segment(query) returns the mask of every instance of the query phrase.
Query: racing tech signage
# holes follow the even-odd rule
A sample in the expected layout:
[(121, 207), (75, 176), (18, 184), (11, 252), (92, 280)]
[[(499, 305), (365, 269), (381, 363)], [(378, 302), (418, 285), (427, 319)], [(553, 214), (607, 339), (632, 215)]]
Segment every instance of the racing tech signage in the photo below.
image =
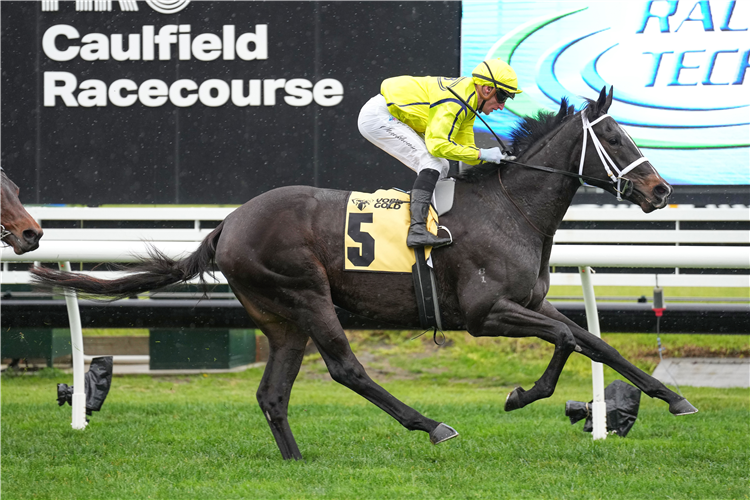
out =
[(556, 110), (562, 98), (567, 97), (579, 107), (584, 103), (583, 97), (592, 98), (604, 87), (614, 86), (614, 101), (609, 113), (627, 127), (629, 133), (670, 182), (678, 184), (750, 184), (750, 77), (748, 73), (750, 50), (750, 2), (743, 0), (667, 0), (588, 2), (490, 2), (466, 0), (464, 4), (462, 60), (462, 73), (467, 74), (481, 59), (498, 57), (508, 61), (518, 74), (523, 93), (507, 103), (503, 116), (491, 117), (490, 126), (506, 133), (515, 122), (514, 117), (532, 115), (541, 109)]

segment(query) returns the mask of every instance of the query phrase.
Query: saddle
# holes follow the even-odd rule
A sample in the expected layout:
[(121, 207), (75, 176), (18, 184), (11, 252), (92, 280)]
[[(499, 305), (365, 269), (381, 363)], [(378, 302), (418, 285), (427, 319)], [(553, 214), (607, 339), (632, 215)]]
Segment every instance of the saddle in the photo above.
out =
[(450, 211), (453, 205), (455, 189), (455, 179), (451, 178), (446, 178), (438, 181), (435, 188), (433, 202), (438, 215), (442, 215)]
[[(410, 195), (403, 191), (395, 189), (377, 191), (373, 193), (351, 192), (347, 201), (344, 233), (344, 271), (411, 273), (416, 257), (413, 251), (405, 245), (410, 222)], [(437, 212), (431, 208), (427, 221), (427, 229), (433, 233), (437, 232)], [(426, 248), (423, 257), (428, 260), (432, 248)]]
[[(442, 329), (434, 275), (430, 260), (431, 246), (409, 249), (405, 243), (409, 225), (409, 194), (397, 189), (379, 190), (374, 193), (351, 192), (347, 201), (344, 242), (344, 271), (412, 273), (421, 327), (425, 329), (431, 328)], [(438, 215), (448, 212), (452, 206), (455, 183), (452, 178), (438, 181), (435, 191), (434, 205), (427, 220), (427, 229), (433, 233), (437, 233)]]

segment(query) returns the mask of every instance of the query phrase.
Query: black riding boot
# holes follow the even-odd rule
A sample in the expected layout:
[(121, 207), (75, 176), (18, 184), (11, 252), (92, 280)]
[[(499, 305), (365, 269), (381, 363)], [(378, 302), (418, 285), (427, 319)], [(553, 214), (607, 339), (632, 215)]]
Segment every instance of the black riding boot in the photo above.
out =
[(429, 232), (426, 226), (426, 222), (433, 193), (437, 182), (439, 178), (439, 172), (431, 169), (426, 169), (419, 173), (411, 192), (411, 202), (410, 206), (411, 214), (411, 222), (407, 239), (407, 246), (411, 247), (430, 246), (434, 248), (442, 246), (448, 245), (452, 242), (450, 238), (441, 238)]

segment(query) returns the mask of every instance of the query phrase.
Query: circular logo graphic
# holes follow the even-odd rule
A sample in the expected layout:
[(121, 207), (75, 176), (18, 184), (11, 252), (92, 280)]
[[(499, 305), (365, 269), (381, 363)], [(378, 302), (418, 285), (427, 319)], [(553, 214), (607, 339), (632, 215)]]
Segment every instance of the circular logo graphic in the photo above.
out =
[(643, 15), (604, 12), (598, 3), (561, 12), (551, 12), (519, 26), (496, 41), (483, 58), (500, 58), (510, 63), (527, 84), (524, 93), (506, 104), (506, 109), (519, 116), (533, 116), (540, 110), (556, 109), (563, 97), (570, 96), (577, 105), (584, 101), (574, 96), (597, 95), (602, 88), (615, 87), (614, 98), (618, 105), (613, 115), (622, 124), (630, 127), (629, 131), (640, 147), (679, 149), (748, 147), (749, 101), (744, 83), (742, 56), (747, 50), (742, 38), (744, 32), (721, 31), (705, 28), (703, 22), (688, 26), (683, 34), (676, 27), (663, 34), (654, 23), (645, 35), (637, 29)]
[(173, 14), (178, 12), (182, 10), (189, 4), (191, 0), (145, 0), (150, 7), (158, 12), (165, 14)]

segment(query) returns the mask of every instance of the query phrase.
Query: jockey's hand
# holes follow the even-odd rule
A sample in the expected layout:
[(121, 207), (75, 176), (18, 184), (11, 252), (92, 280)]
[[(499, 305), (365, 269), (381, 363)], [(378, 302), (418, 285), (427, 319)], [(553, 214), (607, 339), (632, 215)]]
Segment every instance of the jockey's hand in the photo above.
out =
[(514, 160), (517, 158), (515, 156), (505, 155), (498, 146), (490, 149), (480, 149), (479, 159), (486, 162), (499, 163), (504, 160)]

